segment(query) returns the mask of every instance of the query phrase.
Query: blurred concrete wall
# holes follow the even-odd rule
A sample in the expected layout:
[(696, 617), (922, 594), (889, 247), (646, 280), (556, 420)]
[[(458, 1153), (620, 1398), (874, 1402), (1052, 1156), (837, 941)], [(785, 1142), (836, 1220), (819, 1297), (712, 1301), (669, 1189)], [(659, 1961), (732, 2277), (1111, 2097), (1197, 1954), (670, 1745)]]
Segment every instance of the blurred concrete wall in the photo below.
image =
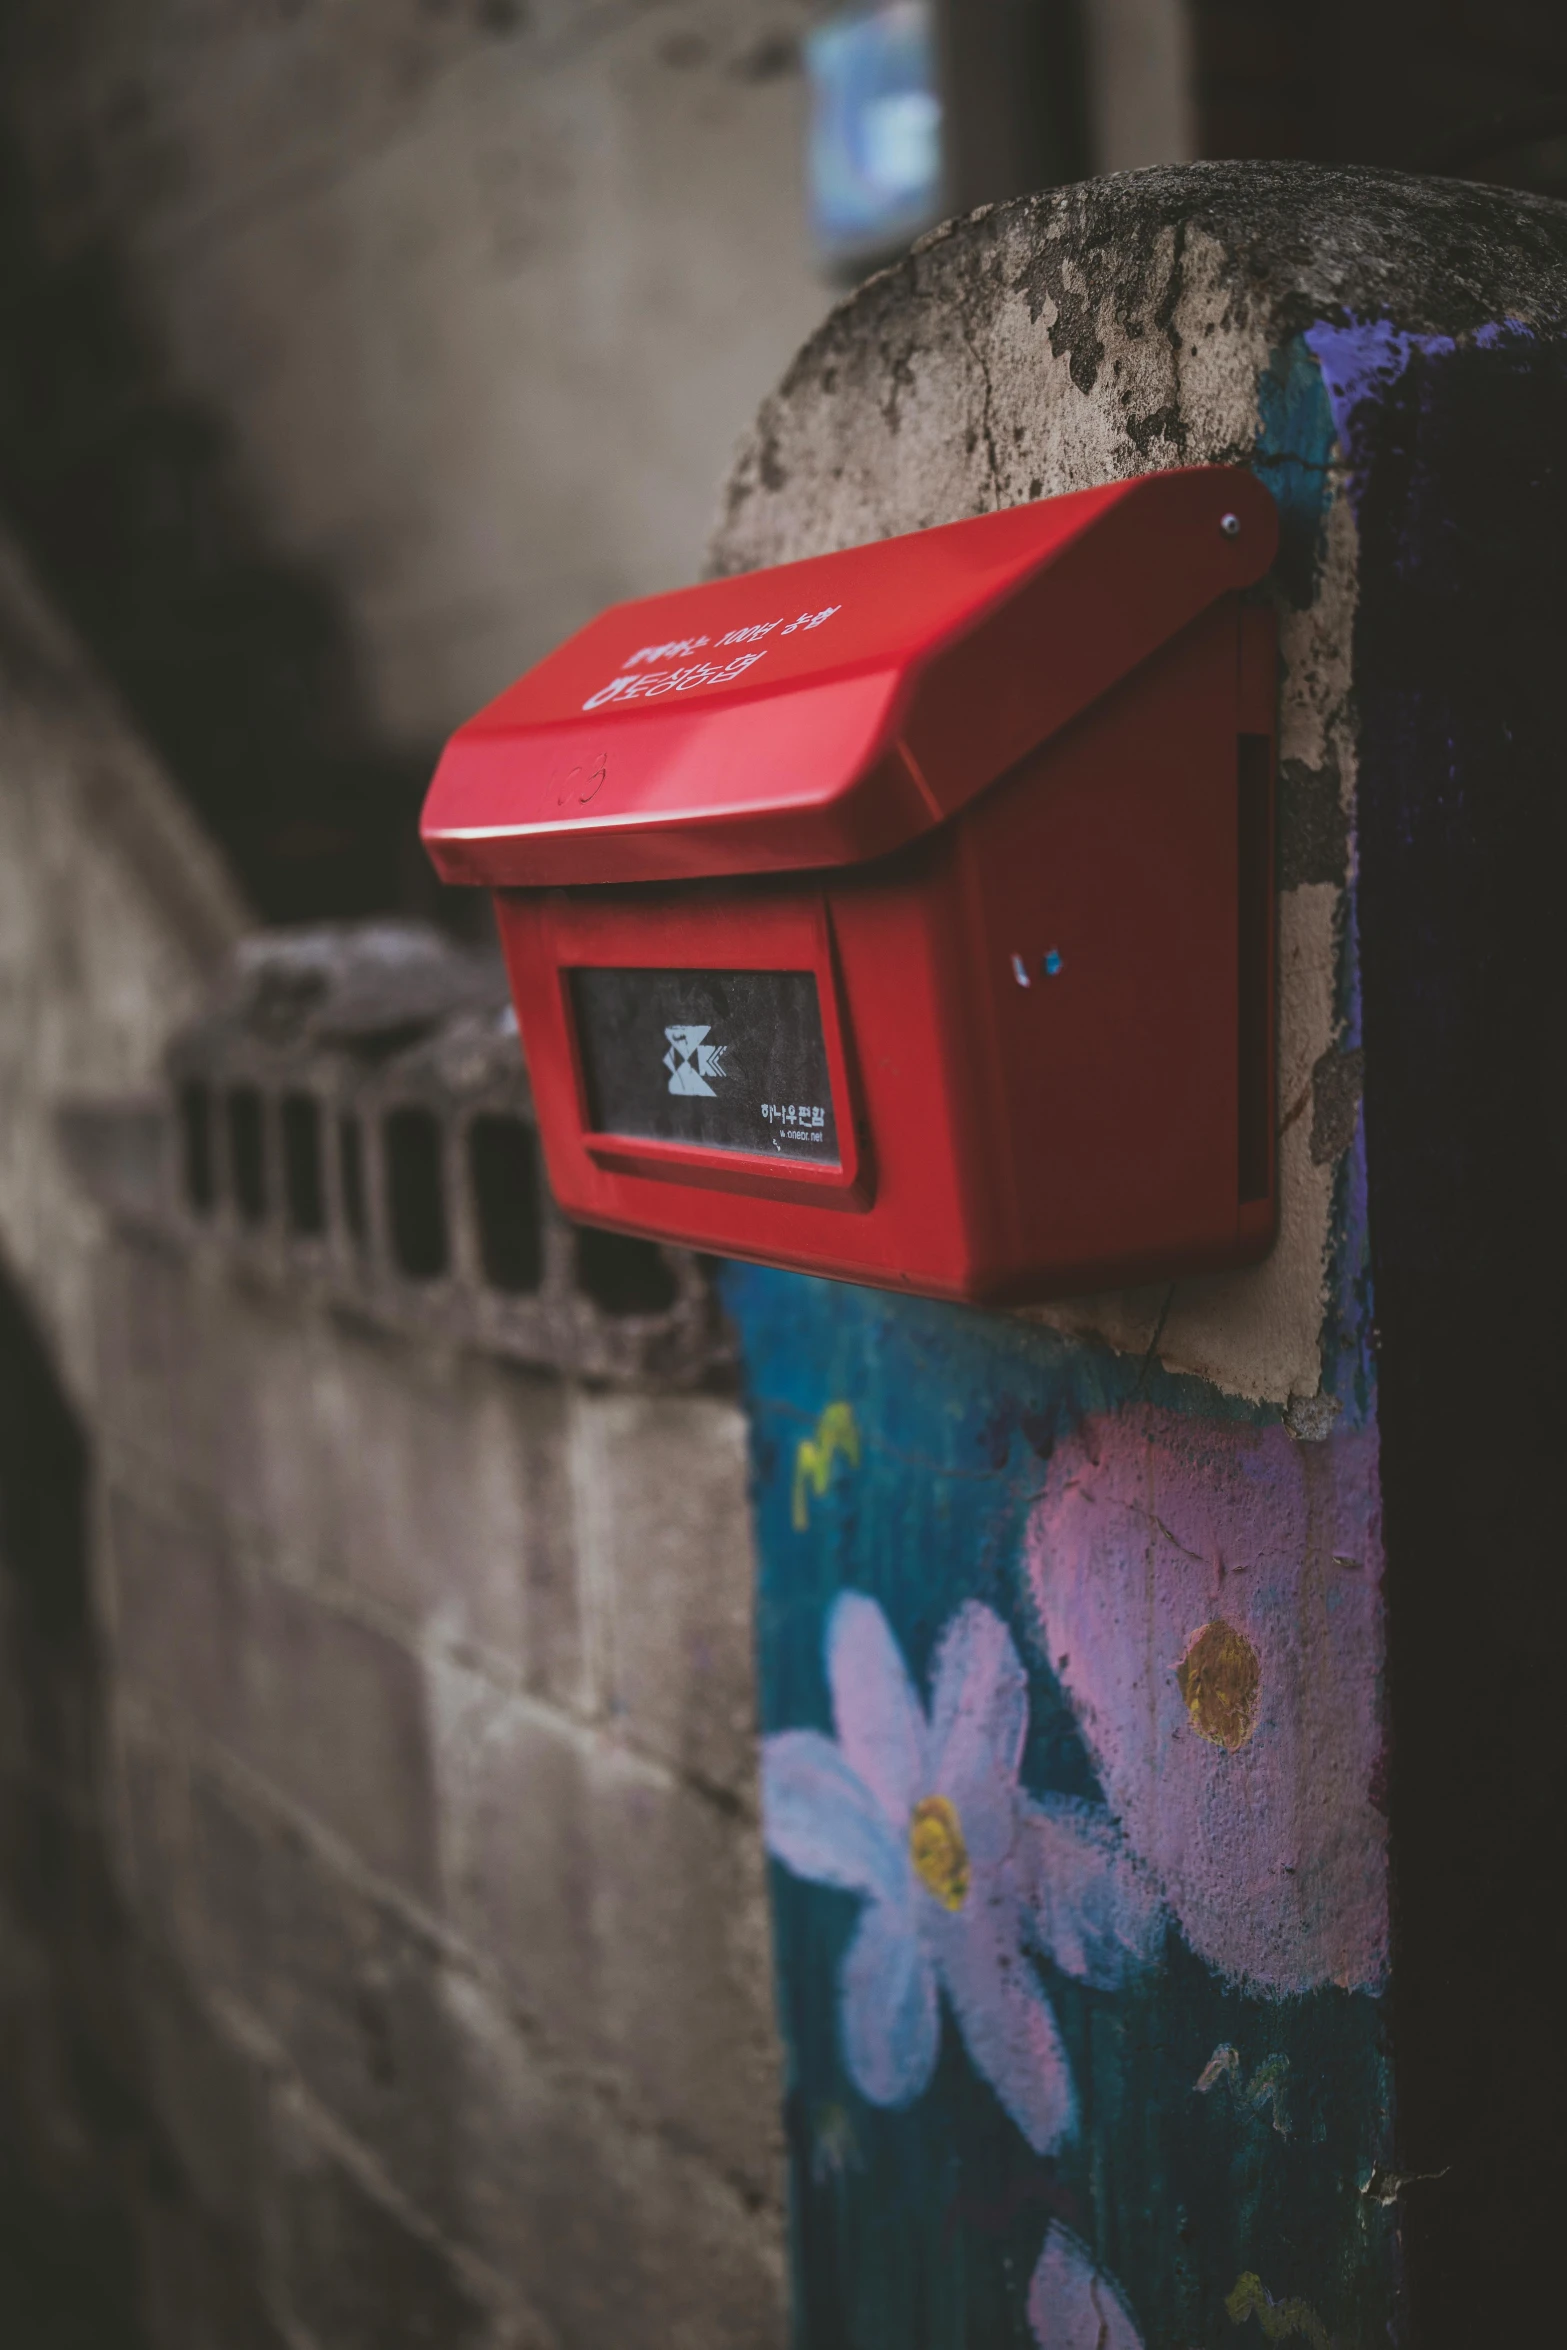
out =
[(269, 1297), (126, 1234), (104, 1282), (103, 1547), (121, 1814), (116, 1846), (136, 1934), (135, 2004), (148, 2102), (184, 2187), (142, 2217), (141, 2239), (154, 2344), (284, 2344), (761, 2350), (784, 2337), (778, 2076), (756, 1808), (744, 1419), (725, 1399), (611, 1393), (348, 1325), (298, 1294)]
[(0, 2310), (0, 2335), (19, 2350), (140, 2349), (135, 2181), (170, 2175), (143, 2084), (110, 1816), (114, 1773), (91, 1527), (93, 1458), (98, 1408), (95, 1282), (106, 1232), (102, 1215), (71, 1181), (58, 1115), (152, 1083), (169, 1030), (195, 1013), (245, 914), (217, 859), (6, 541), (0, 539)]
[(811, 12), (802, 0), (318, 0), (237, 7), (227, 0), (17, 0), (9, 12), (1, 100), (44, 240), (57, 256), (107, 240), (182, 395), (207, 405), (234, 434), (245, 485), (279, 551), (319, 569), (343, 598), (374, 723), (387, 739), (423, 748), (604, 603), (693, 576), (729, 446), (830, 297), (809, 266), (802, 190), (803, 94), (796, 38)]
[(10, 539), (0, 533), (0, 1269), (20, 1280), (52, 1342), (65, 1390), (79, 1409), (91, 1409), (95, 1393), (94, 1263), (101, 1222), (69, 1180), (56, 1122), (61, 1105), (117, 1096), (158, 1080), (161, 1052), (174, 1026), (194, 1016), (248, 913), (219, 859), (69, 633), (59, 622)]
[(303, 1279), (273, 1281), (159, 1216), (160, 1170), (145, 1157), (165, 1039), (200, 1007), (244, 913), (201, 835), (8, 550), (0, 548), (0, 1089), (0, 2291), (8, 2350), (350, 2350), (354, 2344), (507, 2350), (768, 2346), (783, 2338), (780, 2106), (754, 1775), (751, 1551), (743, 1416), (731, 1396), (530, 1370), (429, 1331), (379, 1328)]

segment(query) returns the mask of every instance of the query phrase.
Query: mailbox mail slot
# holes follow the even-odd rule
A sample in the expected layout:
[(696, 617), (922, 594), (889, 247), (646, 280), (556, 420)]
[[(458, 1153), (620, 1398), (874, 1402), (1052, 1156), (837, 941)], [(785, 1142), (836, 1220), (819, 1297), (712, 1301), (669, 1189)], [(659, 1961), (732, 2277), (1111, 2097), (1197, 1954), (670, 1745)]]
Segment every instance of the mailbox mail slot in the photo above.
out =
[(493, 888), (552, 1185), (569, 1214), (627, 1231), (855, 1280), (958, 1298), (1020, 1302), (1257, 1259), (1274, 1236), (1273, 778), (1276, 689), (1272, 614), (1242, 596), (1272, 562), (1278, 523), (1268, 494), (1240, 468), (1173, 470), (610, 609), (455, 734), (429, 791), (422, 835), (443, 878)]

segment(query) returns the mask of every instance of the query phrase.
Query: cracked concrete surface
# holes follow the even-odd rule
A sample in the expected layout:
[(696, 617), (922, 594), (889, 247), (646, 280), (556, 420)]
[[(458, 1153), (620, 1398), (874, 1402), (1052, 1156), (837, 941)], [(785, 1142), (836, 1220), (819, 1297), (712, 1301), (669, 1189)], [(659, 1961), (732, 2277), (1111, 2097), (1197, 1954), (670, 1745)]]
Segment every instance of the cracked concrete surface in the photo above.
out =
[[(1126, 174), (980, 211), (939, 229), (840, 304), (803, 348), (736, 453), (710, 549), (710, 568), (721, 575), (786, 561), (1169, 465), (1250, 461), (1259, 446), (1263, 378), (1315, 318), (1386, 317), (1406, 331), (1460, 334), (1500, 315), (1526, 320), (1561, 307), (1561, 207), (1479, 187), (1297, 165), (1201, 165)], [(1340, 979), (1353, 881), (1355, 525), (1341, 452), (1292, 445), (1293, 409), (1266, 456), (1322, 482), (1321, 528), (1297, 528), (1275, 575), (1281, 653), (1280, 1232), (1273, 1254), (1254, 1270), (1067, 1302), (1043, 1317), (1258, 1400), (1303, 1403), (1319, 1392), (1335, 1172), (1356, 1123), (1342, 1103), (1291, 1116), (1342, 1044)]]

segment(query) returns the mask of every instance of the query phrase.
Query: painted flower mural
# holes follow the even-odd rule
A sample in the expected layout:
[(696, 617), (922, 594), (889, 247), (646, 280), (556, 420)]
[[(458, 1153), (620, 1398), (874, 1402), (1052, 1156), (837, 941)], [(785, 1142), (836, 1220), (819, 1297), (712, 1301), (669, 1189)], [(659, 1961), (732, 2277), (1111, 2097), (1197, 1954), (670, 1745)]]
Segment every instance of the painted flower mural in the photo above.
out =
[(827, 1621), (826, 1662), (836, 1739), (813, 1730), (788, 1730), (765, 1741), (763, 1783), (766, 1838), (772, 1854), (798, 1876), (859, 1895), (865, 1904), (841, 1971), (838, 2017), (847, 2069), (863, 2096), (882, 2107), (908, 2107), (931, 2082), (940, 2046), (940, 1998), (944, 1992), (974, 2064), (1032, 2147), (1047, 2154), (1072, 2135), (1077, 2107), (1064, 2047), (1032, 1952), (1093, 1987), (1112, 1990), (1151, 1958), (1163, 1925), (1158, 1904), (1104, 1811), (1068, 1797), (1032, 1798), (1018, 1783), (1029, 1710), (1025, 1672), (1008, 1629), (988, 1607), (968, 1601), (950, 1619), (937, 1645), (927, 1714), (880, 1606), (851, 1591), (838, 1596)]
[(1056, 1451), (1029, 1529), (1026, 1566), (1040, 1629), (1113, 1810), (1193, 1950), (1229, 1980), (1274, 1997), (1321, 1986), (1378, 1990), (1387, 1964), (1386, 1832), (1375, 1789), (1382, 1742), (1380, 1708), (1381, 1606), (1374, 1435), (1342, 1430), (1330, 1444), (1298, 1444), (1284, 1429), (1199, 1426), (1178, 1414), (1138, 1405), (1105, 1420), (1089, 1417)]
[(1051, 2222), (1031, 2281), (1028, 2306), (1029, 2322), (1040, 2350), (1143, 2350), (1142, 2337), (1115, 2280), (1095, 2264), (1081, 2240), (1057, 2220)]

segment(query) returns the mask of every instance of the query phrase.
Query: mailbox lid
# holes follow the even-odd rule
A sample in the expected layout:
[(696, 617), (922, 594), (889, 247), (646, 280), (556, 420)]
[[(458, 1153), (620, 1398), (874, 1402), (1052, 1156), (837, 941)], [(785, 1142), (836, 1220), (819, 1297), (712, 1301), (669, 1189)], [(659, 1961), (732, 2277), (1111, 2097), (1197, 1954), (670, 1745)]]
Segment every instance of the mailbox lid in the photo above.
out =
[(625, 883), (844, 866), (896, 850), (949, 817), (1223, 596), (1260, 579), (1276, 552), (1274, 501), (1243, 467), (1177, 468), (610, 608), (464, 725), (447, 746), (425, 805), (422, 836), (443, 879), (502, 887)]

